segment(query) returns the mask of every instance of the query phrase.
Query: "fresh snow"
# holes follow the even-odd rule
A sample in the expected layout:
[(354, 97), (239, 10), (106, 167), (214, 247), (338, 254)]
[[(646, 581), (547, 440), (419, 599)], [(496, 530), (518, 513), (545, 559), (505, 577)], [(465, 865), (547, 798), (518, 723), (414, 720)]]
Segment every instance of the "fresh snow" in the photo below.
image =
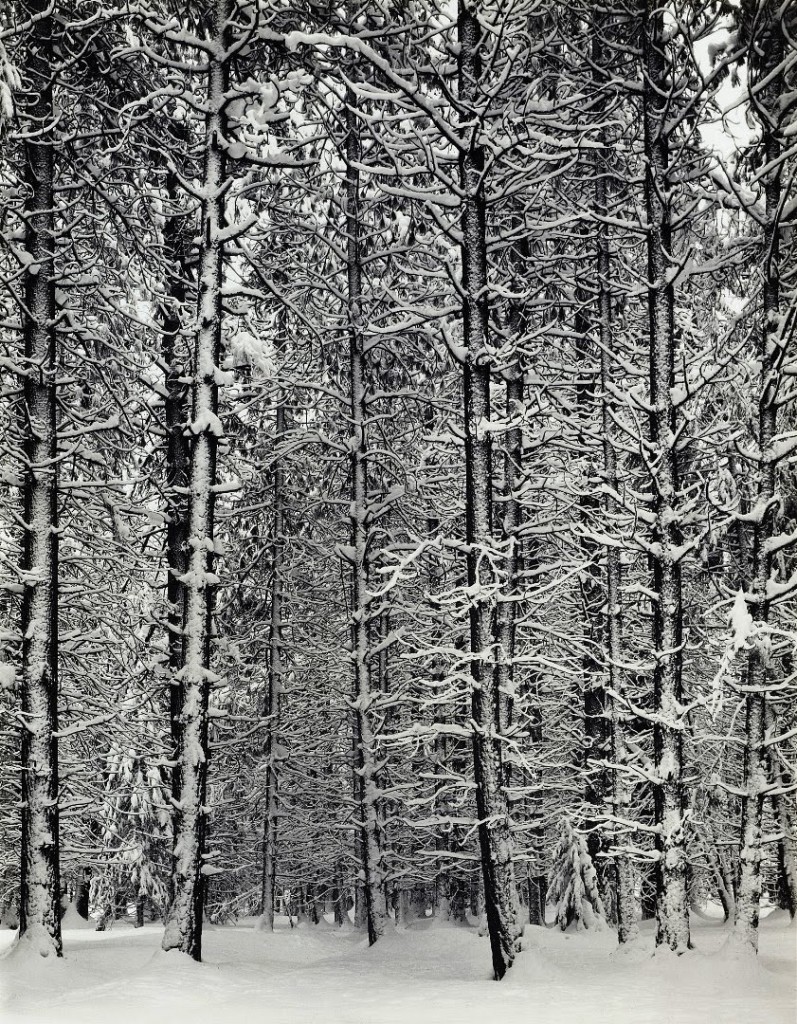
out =
[[(730, 930), (719, 918), (696, 913), (693, 918), (694, 951), (682, 956), (653, 952), (653, 922), (643, 923), (639, 941), (620, 953), (613, 931), (573, 932), (527, 927), (523, 950), (502, 982), (492, 981), (488, 940), (474, 929), (418, 921), (405, 931), (390, 929), (370, 950), (363, 933), (322, 923), (290, 929), (285, 918), (278, 918), (274, 934), (256, 930), (253, 918), (225, 928), (205, 925), (205, 961), (199, 965), (178, 951), (161, 952), (162, 926), (152, 923), (139, 930), (120, 922), (109, 932), (90, 931), (72, 919), (65, 920), (64, 961), (44, 960), (29, 953), (0, 959), (0, 1018), (4, 1024), (101, 1024), (313, 1024), (494, 1024), (714, 1024), (794, 1024), (797, 1012), (797, 929), (781, 911), (762, 920), (759, 957), (735, 958), (725, 945)], [(10, 948), (14, 932), (0, 932), (0, 949)]]

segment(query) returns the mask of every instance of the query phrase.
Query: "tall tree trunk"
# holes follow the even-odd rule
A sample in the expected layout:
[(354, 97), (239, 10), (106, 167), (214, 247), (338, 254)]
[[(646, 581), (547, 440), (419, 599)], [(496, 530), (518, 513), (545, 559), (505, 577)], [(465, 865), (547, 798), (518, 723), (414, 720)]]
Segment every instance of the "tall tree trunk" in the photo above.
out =
[(468, 0), (460, 0), (458, 23), (458, 70), (463, 139), (459, 153), (461, 200), (463, 327), (467, 354), (464, 366), (465, 457), (466, 461), (466, 534), (469, 589), (471, 593), (470, 622), (474, 766), (485, 905), (495, 977), (501, 979), (513, 962), (520, 936), (513, 865), (513, 847), (506, 794), (500, 731), (499, 697), (494, 653), (495, 634), (492, 592), (497, 584), (493, 567), (492, 454), (491, 433), (484, 429), (490, 418), (490, 364), (488, 350), (488, 297), (483, 146), (479, 142), (474, 103), (480, 87), (483, 32), (474, 7)]
[[(165, 376), (164, 414), (166, 433), (166, 491), (167, 635), (167, 661), (166, 665), (172, 749), (172, 758), (176, 760), (182, 693), (179, 678), (182, 659), (184, 604), (184, 578), (188, 565), (188, 512), (187, 491), (189, 476), (190, 447), (185, 428), (188, 412), (186, 377), (189, 371), (187, 358), (180, 349), (181, 323), (180, 311), (186, 299), (188, 278), (185, 217), (179, 211), (179, 187), (176, 173), (169, 171), (166, 176), (166, 191), (169, 210), (164, 227), (164, 256), (168, 269), (165, 299), (161, 305), (162, 342), (161, 346)], [(174, 768), (171, 773), (171, 795), (176, 807), (180, 802), (180, 773)], [(185, 143), (184, 132), (177, 132), (177, 141)], [(168, 880), (173, 890), (174, 876)], [(170, 891), (170, 903), (175, 894)]]
[(179, 310), (186, 300), (187, 259), (184, 216), (177, 212), (178, 186), (176, 174), (170, 171), (167, 175), (166, 190), (172, 214), (167, 217), (164, 229), (164, 254), (171, 269), (166, 302), (162, 306), (162, 347), (166, 392), (164, 407), (166, 429), (167, 503), (168, 512), (167, 537), (168, 664), (172, 684), (170, 689), (173, 723), (179, 718), (179, 707), (175, 704), (180, 688), (173, 680), (181, 665), (184, 586), (182, 579), (187, 569), (188, 510), (185, 492), (189, 478), (190, 446), (185, 431), (188, 406), (185, 379), (188, 372), (187, 361), (178, 347), (182, 325)]
[[(509, 424), (505, 438), (504, 479), (501, 531), (507, 550), (504, 565), (505, 578), (504, 591), (496, 611), (496, 628), (497, 650), (496, 675), (497, 698), (499, 703), (499, 734), (506, 739), (510, 734), (513, 722), (515, 679), (514, 667), (517, 629), (518, 578), (521, 565), (519, 532), (521, 521), (520, 503), (517, 492), (522, 479), (523, 433), (520, 420), (524, 406), (524, 375), (520, 365), (515, 365), (506, 378), (506, 414)], [(511, 785), (511, 760), (504, 755), (504, 773), (506, 785)]]
[[(733, 936), (736, 945), (757, 953), (761, 890), (762, 827), (764, 802), (769, 786), (767, 749), (765, 743), (767, 712), (766, 688), (770, 684), (768, 627), (770, 607), (767, 591), (774, 565), (771, 542), (778, 529), (779, 502), (777, 491), (778, 459), (773, 448), (778, 429), (778, 392), (785, 353), (780, 336), (780, 295), (779, 272), (781, 229), (781, 146), (776, 118), (782, 80), (778, 77), (758, 93), (756, 105), (762, 118), (762, 166), (768, 168), (764, 180), (765, 210), (762, 245), (762, 315), (759, 339), (761, 364), (757, 425), (759, 459), (755, 508), (763, 511), (752, 521), (751, 571), (747, 589), (750, 613), (754, 627), (743, 680), (746, 734), (739, 875)], [(758, 9), (751, 36), (750, 57), (752, 83), (772, 75), (784, 57), (784, 41), (779, 20), (778, 3), (764, 0)]]
[[(601, 499), (594, 486), (594, 479), (585, 474), (578, 497), (581, 537), (581, 556), (585, 567), (579, 575), (583, 613), (585, 649), (581, 659), (584, 743), (583, 758), (586, 844), (590, 858), (596, 866), (599, 854), (605, 850), (602, 822), (608, 783), (603, 765), (607, 756), (606, 698), (605, 679), (601, 657), (603, 646), (601, 611), (605, 598), (599, 555), (600, 550), (594, 534), (601, 507)], [(586, 467), (592, 467), (597, 461), (590, 435), (594, 430), (594, 413), (596, 401), (595, 372), (590, 334), (593, 325), (587, 312), (588, 294), (583, 286), (577, 286), (576, 293), (579, 309), (575, 319), (577, 383), (576, 398), (578, 417), (577, 449), (584, 455)]]
[[(615, 844), (622, 845), (623, 838), (617, 834), (620, 822), (627, 821), (630, 796), (628, 779), (623, 769), (627, 759), (622, 704), (625, 683), (622, 665), (623, 653), (623, 636), (620, 547), (610, 542), (606, 547), (606, 592), (605, 655), (607, 659), (609, 738), (609, 757), (615, 767), (611, 773), (611, 803), (615, 826)], [(604, 513), (608, 524), (618, 514), (618, 503), (615, 496), (618, 487), (617, 458), (614, 440), (614, 426), (610, 409), (609, 386), (612, 379), (611, 359), (613, 334), (611, 321), (610, 270), (610, 255), (606, 224), (598, 225), (598, 325), (601, 354), (602, 429), (604, 482)], [(615, 874), (618, 941), (622, 944), (633, 940), (638, 936), (637, 910), (632, 862), (626, 853), (617, 851), (613, 855)], [(600, 172), (596, 178), (596, 195), (598, 214), (606, 214), (605, 183)]]
[(18, 108), (24, 133), (24, 175), (29, 197), (25, 217), (25, 246), (30, 258), (25, 276), (22, 318), (25, 370), (21, 427), (25, 462), (23, 491), (24, 533), (21, 573), (24, 586), (21, 620), (22, 648), (21, 699), (21, 810), (20, 941), (29, 943), (43, 955), (61, 956), (59, 851), (58, 690), (58, 543), (56, 391), (57, 357), (55, 318), (54, 246), (55, 242), (53, 104), (53, 21), (47, 0), (25, 0), (25, 16), (36, 19), (29, 28)]
[(647, 234), (650, 371), (649, 441), (655, 521), (652, 527), (651, 557), (653, 582), (654, 700), (654, 812), (656, 832), (656, 942), (682, 954), (690, 945), (689, 916), (686, 877), (682, 711), (683, 618), (680, 549), (683, 541), (678, 506), (679, 483), (676, 414), (671, 391), (674, 381), (674, 291), (670, 278), (672, 262), (669, 149), (667, 131), (669, 84), (663, 9), (658, 0), (645, 0), (643, 7), (644, 78), (643, 105)]
[[(596, 215), (597, 326), (600, 357), (601, 422), (604, 487), (603, 508), (608, 537), (619, 512), (617, 454), (609, 388), (613, 379), (612, 354), (615, 350), (611, 300), (611, 247), (609, 238), (607, 185), (608, 163), (604, 156), (609, 153), (605, 127), (598, 132), (602, 150), (595, 162), (594, 193)], [(615, 543), (607, 543), (605, 550), (605, 598), (604, 655), (606, 659), (608, 742), (610, 760), (615, 766), (610, 775), (612, 813), (615, 820), (615, 844), (620, 845), (617, 822), (626, 820), (630, 796), (628, 780), (623, 768), (626, 761), (626, 748), (622, 713), (622, 702), (625, 682), (622, 664), (624, 643), (623, 632), (620, 546)], [(623, 944), (634, 940), (638, 936), (637, 910), (632, 862), (626, 853), (615, 851), (613, 856), (615, 876), (618, 942)], [(594, 72), (598, 86), (604, 81), (606, 60), (603, 43), (601, 15), (596, 13), (592, 32), (592, 55)]]
[(363, 336), (361, 223), (359, 162), (361, 158), (355, 91), (349, 87), (346, 96), (346, 230), (351, 438), (350, 444), (352, 605), (351, 632), (353, 675), (353, 712), (355, 739), (356, 798), (359, 805), (360, 826), (360, 854), (364, 883), (366, 921), (370, 944), (375, 943), (383, 932), (388, 914), (384, 878), (381, 827), (379, 817), (379, 785), (376, 762), (376, 739), (373, 729), (371, 674), (369, 660), (368, 625), (370, 606), (367, 590), (368, 576), (368, 464), (364, 340)]
[(182, 662), (179, 672), (180, 712), (176, 730), (177, 748), (175, 769), (180, 796), (174, 815), (174, 897), (168, 916), (163, 942), (164, 950), (176, 948), (200, 961), (205, 890), (202, 869), (207, 823), (208, 713), (214, 584), (214, 518), (217, 446), (222, 430), (218, 415), (218, 386), (222, 331), (222, 292), (224, 251), (226, 163), (224, 138), (226, 93), (228, 82), (228, 21), (232, 12), (232, 0), (213, 0), (209, 10), (209, 37), (215, 44), (208, 57), (205, 137), (197, 325), (195, 341), (189, 489), (188, 535), (188, 568), (182, 581), (185, 585)]
[(276, 868), (278, 792), (277, 749), (278, 745), (283, 667), (283, 619), (282, 598), (284, 582), (282, 574), (285, 540), (284, 496), (285, 492), (285, 471), (281, 452), (286, 430), (286, 413), (284, 401), (279, 400), (276, 410), (275, 444), (277, 451), (273, 481), (273, 517), (272, 568), (267, 695), (265, 714), (268, 722), (265, 748), (266, 776), (266, 805), (264, 819), (261, 914), (263, 927), (273, 930)]

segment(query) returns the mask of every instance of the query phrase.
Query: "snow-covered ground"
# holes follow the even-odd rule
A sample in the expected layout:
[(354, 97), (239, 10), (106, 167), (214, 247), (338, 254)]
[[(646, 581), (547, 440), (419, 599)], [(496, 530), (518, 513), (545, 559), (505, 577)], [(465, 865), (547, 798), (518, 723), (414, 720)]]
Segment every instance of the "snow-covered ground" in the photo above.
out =
[[(284, 918), (273, 935), (256, 931), (251, 920), (234, 927), (206, 927), (204, 964), (196, 964), (177, 952), (160, 952), (161, 926), (153, 924), (137, 930), (124, 923), (107, 932), (67, 926), (64, 933), (65, 959), (57, 962), (8, 955), (0, 961), (0, 1019), (5, 1024), (58, 1024), (75, 1021), (108, 1024), (244, 1024), (261, 1021), (265, 1024), (459, 1024), (537, 1024), (794, 1024), (797, 1014), (797, 930), (780, 911), (763, 921), (758, 961), (733, 959), (722, 947), (728, 932), (715, 918), (693, 918), (694, 952), (679, 959), (669, 953), (652, 957), (653, 939), (648, 925), (634, 951), (618, 954), (613, 933), (563, 933), (557, 929), (527, 928), (526, 948), (502, 983), (491, 981), (488, 941), (471, 928), (440, 927), (424, 920), (403, 933), (390, 932), (372, 950), (354, 929), (340, 931), (327, 924), (289, 929)], [(10, 947), (12, 932), (0, 933), (1, 950)]]

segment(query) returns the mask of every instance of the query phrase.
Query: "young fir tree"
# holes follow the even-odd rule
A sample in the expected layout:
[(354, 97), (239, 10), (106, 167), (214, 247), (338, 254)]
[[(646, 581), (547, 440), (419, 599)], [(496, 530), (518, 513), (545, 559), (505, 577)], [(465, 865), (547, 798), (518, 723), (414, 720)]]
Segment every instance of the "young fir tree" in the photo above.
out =
[(598, 886), (597, 874), (585, 840), (573, 827), (571, 822), (566, 816), (562, 821), (560, 839), (554, 852), (552, 868), (549, 884), (549, 898), (555, 904), (556, 920), (563, 931), (574, 925), (579, 930), (605, 927), (605, 910)]

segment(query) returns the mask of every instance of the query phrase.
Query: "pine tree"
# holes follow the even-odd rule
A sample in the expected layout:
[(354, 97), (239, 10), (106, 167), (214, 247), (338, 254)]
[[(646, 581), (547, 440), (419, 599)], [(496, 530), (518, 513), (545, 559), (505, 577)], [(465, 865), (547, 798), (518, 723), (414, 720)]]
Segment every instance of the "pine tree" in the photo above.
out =
[(181, 666), (176, 675), (179, 697), (177, 701), (175, 788), (179, 794), (174, 825), (174, 894), (163, 941), (164, 949), (178, 948), (196, 960), (200, 960), (205, 888), (203, 874), (208, 808), (208, 740), (214, 588), (217, 578), (213, 570), (215, 553), (214, 513), (217, 478), (217, 452), (222, 430), (218, 414), (218, 388), (223, 376), (221, 363), (224, 247), (228, 228), (224, 199), (227, 185), (225, 134), (233, 5), (231, 0), (215, 0), (208, 13), (208, 33), (213, 45), (207, 53), (205, 143), (202, 183), (201, 242), (198, 257), (198, 295), (190, 429), (192, 438), (188, 475), (187, 562), (184, 584)]
[(563, 931), (575, 924), (577, 930), (605, 927), (605, 910), (599, 891), (596, 871), (584, 838), (574, 830), (571, 821), (565, 817), (562, 822), (560, 838), (554, 853), (549, 889), (549, 897), (556, 907), (556, 920)]

